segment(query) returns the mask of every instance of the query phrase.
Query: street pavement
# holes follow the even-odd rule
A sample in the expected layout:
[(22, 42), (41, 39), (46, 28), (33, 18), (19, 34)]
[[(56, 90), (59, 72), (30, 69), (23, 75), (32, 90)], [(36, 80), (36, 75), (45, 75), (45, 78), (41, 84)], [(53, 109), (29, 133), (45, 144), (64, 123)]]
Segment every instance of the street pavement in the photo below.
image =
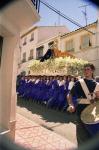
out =
[(28, 119), (35, 122), (36, 123), (45, 128), (56, 133), (66, 139), (73, 143), (74, 145), (78, 145), (78, 141), (77, 141), (79, 136), (83, 136), (84, 139), (84, 134), (82, 134), (81, 130), (79, 133), (77, 130), (77, 118), (76, 114), (72, 114), (68, 113), (65, 111), (64, 112), (57, 110), (52, 109), (48, 109), (45, 105), (38, 104), (34, 102), (31, 100), (28, 101), (28, 100), (19, 99), (17, 102), (17, 113), (21, 114), (22, 115)]
[[(32, 120), (32, 121), (28, 119), (22, 115), (21, 115), (17, 113), (16, 116), (16, 122), (15, 139), (15, 143), (17, 146), (21, 146), (20, 149), (20, 150), (24, 149), (27, 150), (74, 150), (78, 147), (75, 145), (71, 142), (65, 138), (54, 132), (47, 129), (36, 123)], [(16, 146), (16, 145), (14, 145), (14, 150), (15, 148), (18, 150), (19, 150), (19, 148), (17, 149)]]

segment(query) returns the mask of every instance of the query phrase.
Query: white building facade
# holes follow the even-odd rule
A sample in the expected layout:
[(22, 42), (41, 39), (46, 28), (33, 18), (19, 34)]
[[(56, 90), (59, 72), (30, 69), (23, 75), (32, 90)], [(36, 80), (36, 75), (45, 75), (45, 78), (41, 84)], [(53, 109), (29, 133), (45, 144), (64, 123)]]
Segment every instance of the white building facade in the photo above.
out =
[(37, 26), (39, 27), (35, 27), (31, 29), (30, 29), (21, 36), (20, 45), (20, 52), (19, 65), (19, 69), (18, 74), (23, 71), (26, 71), (26, 74), (28, 74), (28, 68), (27, 70), (28, 64), (32, 61), (30, 60), (36, 59), (40, 59), (46, 52), (50, 47), (53, 44), (54, 40), (58, 40), (58, 45), (59, 47), (60, 39), (60, 34), (66, 33), (70, 31), (64, 26)]
[(40, 17), (33, 3), (33, 1), (29, 0), (20, 0), (18, 1), (14, 1), (12, 2), (8, 5), (0, 10), (0, 135), (6, 134), (10, 136), (10, 138), (14, 139), (15, 134), (16, 114), (16, 99), (17, 101), (16, 92), (16, 85), (17, 65), (19, 48), (20, 37), (20, 33), (27, 29), (31, 26), (38, 21), (39, 21)]
[[(94, 64), (96, 68), (96, 70), (95, 75), (99, 75), (99, 35), (99, 21), (94, 22), (94, 23), (87, 25), (86, 29), (82, 28), (76, 30), (71, 32), (68, 32), (70, 31), (66, 29), (62, 32), (59, 32), (59, 29), (56, 28), (58, 27), (52, 27), (47, 28), (49, 27), (35, 27), (33, 31), (33, 28), (31, 33), (31, 30), (25, 34), (21, 37), (21, 56), (20, 60), (21, 64), (20, 63), (19, 73), (25, 70), (27, 75), (29, 71), (28, 68), (27, 70), (30, 60), (37, 59), (41, 58), (46, 52), (50, 47), (51, 43), (52, 45), (54, 41), (57, 40), (58, 45), (58, 49), (62, 51), (67, 51), (71, 53), (77, 57), (88, 61)], [(56, 31), (58, 30), (58, 34), (54, 33), (54, 31)], [(65, 34), (61, 34), (65, 31), (66, 30)], [(25, 41), (26, 39), (27, 41), (27, 43), (25, 43)], [(49, 34), (49, 36), (47, 32), (51, 33)], [(34, 39), (32, 41), (31, 38), (33, 38)], [(53, 28), (53, 32), (52, 29), (52, 28)], [(33, 34), (33, 37), (32, 36)], [(26, 38), (27, 36), (27, 39)]]
[(61, 46), (60, 46), (63, 51), (65, 50), (71, 53), (77, 57), (78, 58), (79, 58), (89, 61), (89, 62), (94, 64), (96, 68), (96, 70), (95, 75), (99, 75), (99, 41), (98, 43), (99, 38), (99, 34), (96, 34), (99, 32), (98, 29), (99, 23), (97, 20), (96, 22), (91, 24), (87, 25), (86, 29), (82, 28), (81, 28), (77, 30), (61, 36)]

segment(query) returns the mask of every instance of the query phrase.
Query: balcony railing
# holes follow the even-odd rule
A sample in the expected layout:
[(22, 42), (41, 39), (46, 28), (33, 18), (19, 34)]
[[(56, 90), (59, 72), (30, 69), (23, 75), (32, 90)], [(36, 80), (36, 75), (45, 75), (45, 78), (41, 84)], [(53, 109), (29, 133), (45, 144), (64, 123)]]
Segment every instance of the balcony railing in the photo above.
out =
[(35, 7), (38, 13), (39, 13), (40, 5), (40, 0), (31, 0)]

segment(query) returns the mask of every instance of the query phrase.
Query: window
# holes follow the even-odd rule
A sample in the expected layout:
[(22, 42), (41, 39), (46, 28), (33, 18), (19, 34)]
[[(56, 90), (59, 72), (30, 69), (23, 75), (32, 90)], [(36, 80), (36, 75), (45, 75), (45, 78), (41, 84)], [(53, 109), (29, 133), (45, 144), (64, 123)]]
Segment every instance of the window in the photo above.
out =
[(42, 58), (43, 54), (43, 52), (44, 46), (42, 46), (36, 49), (36, 58), (38, 59)]
[(66, 44), (66, 51), (73, 51), (74, 49), (73, 40), (69, 40), (71, 41), (67, 41)]
[(91, 46), (90, 37), (90, 35), (88, 34), (81, 37), (81, 48), (86, 48), (90, 46)]
[(22, 63), (26, 62), (26, 52), (24, 52), (23, 55)]
[(27, 38), (25, 36), (24, 40), (23, 45), (26, 45), (26, 42)]
[(34, 39), (34, 33), (32, 33), (31, 36), (30, 41), (33, 41)]
[(52, 48), (51, 47), (54, 43), (54, 41), (48, 43), (48, 48)]
[(32, 50), (31, 48), (30, 53), (28, 60), (34, 59), (33, 58), (33, 48)]

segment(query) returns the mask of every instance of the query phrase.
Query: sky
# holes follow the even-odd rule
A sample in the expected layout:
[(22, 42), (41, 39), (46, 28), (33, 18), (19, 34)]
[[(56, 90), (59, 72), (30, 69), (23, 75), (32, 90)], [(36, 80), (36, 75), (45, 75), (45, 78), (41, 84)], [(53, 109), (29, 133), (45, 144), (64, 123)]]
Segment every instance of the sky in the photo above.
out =
[[(83, 11), (84, 13), (86, 8), (81, 6), (87, 5), (86, 9), (87, 19), (87, 24), (89, 24), (95, 22), (97, 19), (97, 8), (94, 4), (89, 1), (83, 0), (43, 0), (41, 1), (46, 2), (64, 14), (70, 18), (77, 22), (81, 25), (84, 26), (86, 25), (86, 21), (84, 15)], [(68, 27), (70, 31), (71, 31), (75, 30), (79, 28), (78, 26), (63, 18), (48, 8), (43, 4), (41, 2), (40, 7), (40, 11), (39, 13), (41, 18), (40, 19), (39, 23), (37, 23), (37, 25), (44, 26), (50, 26), (59, 25), (63, 25), (67, 26), (67, 29)]]

